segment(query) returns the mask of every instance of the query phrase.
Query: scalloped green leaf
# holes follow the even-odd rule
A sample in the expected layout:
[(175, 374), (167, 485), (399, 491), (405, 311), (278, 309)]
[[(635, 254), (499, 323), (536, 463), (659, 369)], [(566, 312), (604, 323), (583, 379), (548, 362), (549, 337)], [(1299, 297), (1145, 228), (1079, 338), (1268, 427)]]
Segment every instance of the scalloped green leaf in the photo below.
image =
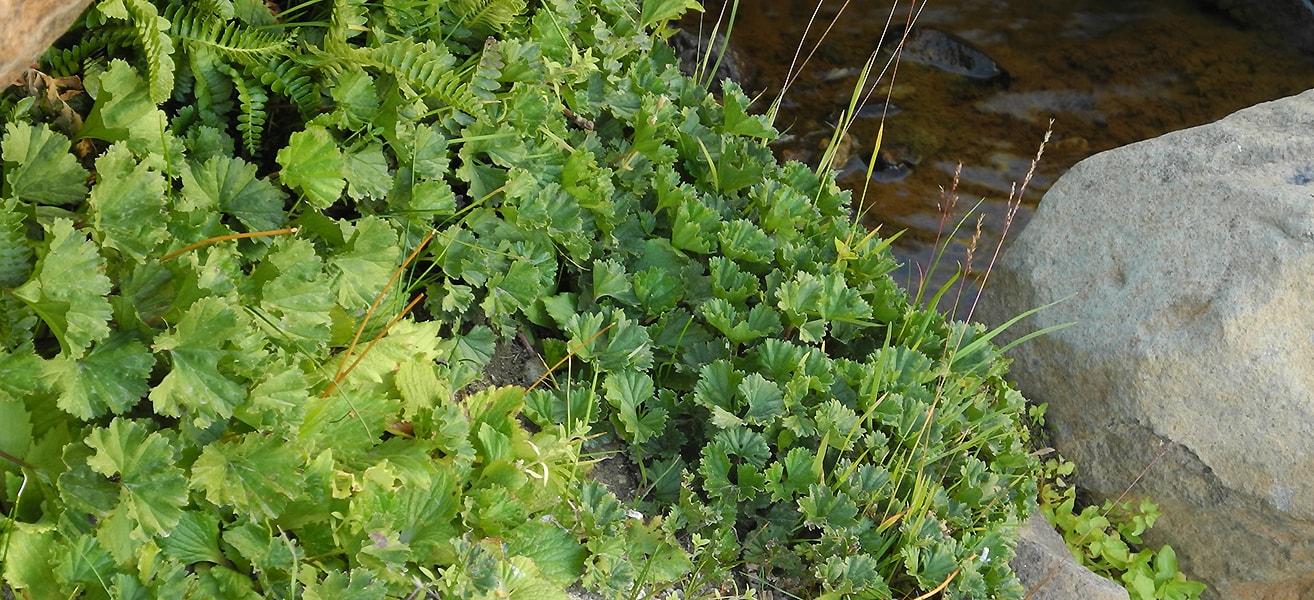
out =
[(220, 365), (235, 354), (228, 348), (229, 340), (244, 332), (246, 326), (227, 299), (207, 296), (195, 302), (171, 331), (158, 336), (154, 342), (155, 350), (169, 354), (172, 369), (149, 394), (157, 413), (177, 417), (188, 416), (197, 426), (204, 427), (215, 421), (231, 417), (233, 409), (246, 400), (246, 389)]
[(858, 291), (848, 286), (843, 277), (837, 273), (827, 274), (823, 279), (822, 294), (817, 307), (817, 313), (824, 319), (828, 321), (835, 321), (853, 324), (868, 324), (872, 310), (870, 305), (863, 299)]
[(111, 142), (126, 142), (130, 150), (152, 168), (159, 170), (175, 169), (183, 165), (182, 144), (170, 131), (167, 116), (157, 107), (147, 83), (141, 78), (133, 67), (123, 60), (111, 60), (108, 68), (98, 76), (99, 91), (96, 101), (79, 132), (79, 138), (91, 138)]
[(509, 554), (525, 556), (533, 560), (545, 577), (560, 586), (568, 586), (577, 581), (583, 573), (588, 552), (573, 535), (556, 524), (532, 519), (510, 532), (505, 538)]
[(342, 174), (347, 183), (347, 195), (355, 201), (378, 199), (386, 197), (392, 185), (392, 177), (389, 171), (387, 158), (384, 156), (382, 143), (375, 143), (344, 154)]
[(710, 409), (714, 407), (736, 415), (739, 411), (739, 406), (736, 399), (736, 391), (744, 376), (742, 372), (736, 370), (731, 362), (724, 360), (718, 360), (702, 367), (700, 371), (700, 377), (694, 388), (694, 401), (703, 406)]
[(745, 421), (754, 424), (766, 424), (784, 415), (783, 393), (778, 385), (765, 379), (761, 374), (751, 373), (742, 380), (738, 387), (738, 392), (748, 402), (748, 409), (744, 416)]
[(277, 153), (277, 162), (282, 168), (279, 179), (284, 184), (292, 188), (301, 190), (308, 202), (316, 208), (325, 209), (338, 201), (347, 183), (343, 176), (345, 160), (336, 140), (325, 127), (312, 125), (303, 130), (292, 134), (287, 146)]
[(628, 441), (635, 444), (640, 444), (661, 433), (666, 423), (667, 413), (663, 408), (650, 406), (651, 402), (655, 395), (655, 388), (652, 378), (646, 374), (633, 371), (623, 371), (608, 376), (604, 382), (605, 398), (613, 409), (613, 418), (628, 435)]
[(607, 259), (592, 264), (593, 299), (595, 302), (605, 296), (610, 296), (619, 299), (631, 295), (631, 285), (628, 279), (625, 267), (615, 260)]
[(113, 145), (96, 162), (97, 182), (90, 192), (89, 200), (93, 225), (103, 234), (105, 246), (117, 249), (137, 262), (143, 262), (168, 235), (165, 227), (166, 217), (166, 180), (160, 173), (137, 161), (123, 145)]
[(458, 483), (450, 468), (413, 469), (389, 462), (382, 462), (365, 470), (358, 475), (362, 481), (357, 492), (351, 497), (351, 518), (347, 524), (350, 532), (363, 538), (362, 554), (387, 560), (408, 559), (424, 563), (450, 552), (453, 539), (457, 534), (456, 518), (461, 504)]
[(653, 360), (651, 342), (646, 327), (628, 317), (620, 311), (615, 311), (610, 314), (614, 320), (614, 326), (600, 337), (605, 339), (606, 345), (602, 351), (598, 353), (596, 365), (603, 372), (615, 372), (631, 369), (645, 370), (651, 367)]
[(645, 28), (655, 26), (677, 18), (681, 15), (690, 10), (701, 12), (703, 10), (700, 4), (695, 0), (643, 0), (641, 10), (640, 25)]
[(725, 223), (718, 235), (722, 254), (727, 258), (748, 263), (765, 264), (771, 263), (775, 257), (776, 245), (765, 232), (752, 222), (745, 219), (738, 219)]
[(685, 290), (680, 280), (670, 275), (666, 270), (656, 267), (651, 267), (635, 274), (633, 278), (633, 294), (648, 316), (659, 316), (673, 309), (684, 298)]
[(259, 288), (259, 306), (265, 316), (267, 324), (273, 328), (272, 335), (289, 337), (299, 342), (327, 343), (330, 337), (331, 309), (335, 303), (328, 275), (324, 272), (322, 262), (311, 242), (297, 238), (281, 237), (272, 251), (253, 274), (253, 278), (260, 279), (268, 277)]
[(816, 276), (810, 273), (796, 272), (792, 279), (781, 285), (777, 293), (779, 306), (784, 312), (790, 323), (796, 325), (804, 320), (805, 316), (818, 310), (824, 291), (823, 282)]
[(170, 535), (161, 539), (160, 544), (166, 556), (187, 565), (203, 562), (222, 564), (228, 561), (219, 548), (219, 522), (218, 517), (210, 513), (194, 511), (186, 511)]
[(724, 109), (724, 123), (720, 131), (730, 134), (746, 136), (766, 140), (772, 140), (779, 136), (765, 116), (748, 114), (747, 109), (750, 102), (740, 86), (732, 80), (726, 80), (722, 86), (722, 102)]
[(104, 275), (105, 261), (85, 235), (74, 229), (70, 221), (60, 218), (45, 228), (50, 240), (49, 250), (37, 263), (34, 276), (12, 293), (33, 308), (59, 340), (63, 353), (70, 358), (81, 358), (91, 343), (105, 339), (110, 333), (109, 322), (112, 312), (107, 296), (112, 288), (111, 280)]
[(250, 517), (255, 520), (279, 517), (290, 501), (302, 493), (303, 478), (297, 472), (303, 461), (296, 449), (280, 437), (253, 432), (242, 436), (238, 441), (221, 440), (207, 445), (192, 467), (191, 487), (203, 491), (209, 501), (215, 505)]
[(38, 592), (60, 590), (60, 585), (52, 568), (66, 547), (62, 543), (61, 537), (54, 524), (34, 524), (11, 520), (8, 524), (5, 559), (0, 566), (5, 583), (16, 590), (25, 590), (31, 593), (33, 598), (44, 598), (54, 596), (37, 596)]
[(370, 75), (361, 69), (340, 74), (335, 84), (330, 87), (329, 91), (336, 103), (337, 108), (336, 112), (343, 117), (343, 126), (352, 129), (357, 129), (368, 125), (378, 117), (379, 101), (374, 82)]
[(264, 231), (283, 227), (288, 217), (283, 209), (285, 193), (266, 179), (258, 178), (256, 167), (239, 158), (230, 156), (214, 156), (202, 162), (189, 161), (188, 168), (182, 170), (182, 193), (186, 209), (207, 211), (218, 210), (237, 218), (249, 231)]
[(89, 175), (70, 151), (71, 143), (63, 134), (53, 131), (43, 123), (32, 125), (19, 121), (6, 123), (4, 139), (0, 144), (0, 155), (5, 163), (5, 182), (9, 188), (11, 197), (19, 201), (48, 205), (71, 205), (83, 201), (87, 195), (87, 182)]
[(807, 525), (828, 532), (834, 532), (858, 526), (859, 508), (844, 492), (836, 493), (826, 486), (819, 484), (809, 486), (808, 494), (798, 500), (798, 507)]
[(60, 410), (84, 420), (89, 420), (105, 415), (108, 411), (121, 416), (147, 395), (150, 389), (148, 382), (156, 359), (142, 344), (126, 334), (115, 333), (104, 342), (96, 345), (85, 357), (75, 360), (65, 356), (58, 356), (46, 362), (41, 375), (59, 395), (57, 402)]
[[(12, 457), (24, 457), (33, 441), (33, 426), (31, 420), (31, 416), (26, 409), (23, 402), (0, 395), (0, 450)], [(18, 465), (3, 459), (0, 463), (0, 473), (7, 472), (19, 472)], [(0, 489), (0, 497), (4, 496), (4, 491)], [(6, 498), (12, 503), (15, 498)]]
[(182, 470), (176, 466), (177, 456), (170, 439), (158, 432), (148, 431), (147, 424), (115, 417), (107, 428), (95, 428), (88, 436), (86, 442), (96, 453), (86, 460), (90, 468), (107, 477), (118, 477), (121, 502), (127, 508), (129, 516), (149, 535), (166, 535), (177, 525), (188, 502), (186, 478)]
[(398, 234), (391, 224), (380, 218), (371, 216), (340, 224), (342, 234), (346, 241), (346, 246), (328, 260), (329, 271), (333, 273), (334, 287), (337, 291), (337, 303), (345, 309), (363, 312), (373, 302), (391, 276), (401, 258), (398, 246)]
[(712, 240), (716, 239), (723, 224), (719, 214), (695, 198), (691, 197), (681, 204), (676, 213), (671, 235), (671, 243), (675, 248), (697, 253), (708, 254), (713, 250)]
[(548, 291), (548, 285), (553, 279), (557, 265), (552, 256), (545, 253), (532, 254), (528, 251), (514, 252), (517, 256), (504, 271), (493, 274), (488, 281), (488, 294), (481, 306), (494, 322), (504, 329), (507, 324), (506, 319), (515, 312), (527, 310), (544, 293)]

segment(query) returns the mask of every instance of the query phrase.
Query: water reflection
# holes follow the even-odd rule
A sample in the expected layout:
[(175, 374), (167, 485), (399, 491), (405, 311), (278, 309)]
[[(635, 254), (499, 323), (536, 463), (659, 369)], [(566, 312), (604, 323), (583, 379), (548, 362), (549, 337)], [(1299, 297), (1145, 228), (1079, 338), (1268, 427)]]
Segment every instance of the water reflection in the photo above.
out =
[[(956, 169), (961, 163), (960, 198), (951, 223), (979, 202), (985, 219), (975, 262), (980, 267), (1000, 237), (1010, 187), (1024, 177), (1051, 118), (1054, 132), (1010, 234), (1022, 227), (1045, 189), (1072, 164), (1094, 153), (1218, 119), (1241, 108), (1314, 88), (1314, 61), (1275, 39), (1266, 39), (1202, 8), (1194, 0), (960, 0), (923, 5), (916, 26), (950, 33), (996, 62), (1007, 76), (978, 79), (908, 60), (899, 66), (889, 97), (893, 105), (885, 118), (883, 175), (870, 183), (863, 168), (877, 134), (882, 106), (866, 106), (854, 126), (852, 151), (838, 165), (850, 167), (840, 182), (860, 196), (866, 186), (866, 223), (886, 231), (908, 230), (896, 244), (896, 253), (909, 264), (904, 277), (914, 285), (930, 259), (942, 218), (939, 207)], [(910, 5), (851, 1), (786, 97), (777, 124), (789, 137), (776, 147), (778, 156), (815, 162), (850, 95), (860, 66), (879, 45), (886, 22), (902, 28)], [(749, 86), (769, 97), (779, 90), (807, 22), (817, 7), (816, 0), (756, 0), (742, 3), (731, 39), (744, 59)], [(950, 242), (944, 262), (952, 267), (965, 260), (974, 220)], [(843, 2), (822, 2), (808, 47), (835, 16)], [(968, 290), (960, 304), (961, 316), (975, 294)], [(705, 18), (715, 17), (720, 6), (710, 0)]]

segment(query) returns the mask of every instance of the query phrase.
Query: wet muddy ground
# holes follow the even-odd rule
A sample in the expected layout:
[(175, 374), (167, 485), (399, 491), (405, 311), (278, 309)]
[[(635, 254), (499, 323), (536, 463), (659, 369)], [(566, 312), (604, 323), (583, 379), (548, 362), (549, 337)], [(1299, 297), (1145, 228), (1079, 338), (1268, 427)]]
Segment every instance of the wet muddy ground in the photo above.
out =
[[(908, 264), (900, 278), (916, 286), (938, 243), (944, 193), (961, 164), (955, 221), (977, 204), (984, 221), (973, 259), (972, 279), (977, 283), (1003, 231), (1010, 188), (1024, 177), (1052, 119), (1053, 134), (1008, 236), (1016, 236), (1049, 185), (1074, 163), (1093, 154), (1172, 131), (1215, 121), (1241, 108), (1314, 88), (1314, 57), (1302, 56), (1281, 41), (1247, 30), (1192, 0), (946, 0), (922, 4), (914, 26), (951, 41), (919, 60), (903, 60), (877, 84), (877, 92), (851, 128), (851, 153), (835, 166), (848, 168), (839, 182), (861, 199), (865, 222), (887, 234), (907, 230), (895, 244), (896, 254)], [(777, 156), (815, 163), (851, 95), (861, 66), (879, 47), (887, 22), (896, 34), (908, 21), (910, 2), (852, 1), (840, 14), (841, 0), (825, 0), (806, 39), (804, 55), (834, 20), (834, 26), (785, 96), (775, 125), (787, 135), (776, 147)], [(743, 62), (749, 93), (760, 92), (763, 111), (779, 92), (807, 24), (817, 8), (817, 0), (756, 0), (742, 3), (730, 40)], [(941, 283), (967, 256), (976, 216), (951, 242), (933, 285)], [(868, 181), (865, 169), (884, 113), (885, 128), (877, 176)], [(973, 61), (971, 51), (980, 51), (1003, 72), (992, 78)], [(709, 28), (721, 6), (710, 0), (701, 19)], [(957, 304), (962, 318), (976, 294), (969, 287)]]

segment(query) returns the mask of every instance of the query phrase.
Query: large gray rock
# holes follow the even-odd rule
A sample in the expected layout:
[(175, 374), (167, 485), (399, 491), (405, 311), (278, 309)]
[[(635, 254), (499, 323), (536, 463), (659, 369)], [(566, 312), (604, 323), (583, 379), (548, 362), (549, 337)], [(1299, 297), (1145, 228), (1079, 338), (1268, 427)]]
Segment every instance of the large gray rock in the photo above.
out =
[(1164, 514), (1147, 538), (1151, 544), (1172, 543), (1187, 574), (1209, 584), (1212, 598), (1314, 598), (1314, 90), (1300, 95), (1252, 107), (1216, 122), (1097, 155), (1076, 165), (1049, 190), (1027, 228), (1006, 252), (992, 277), (979, 317), (996, 325), (1028, 309), (1067, 298), (1015, 326), (1003, 336), (1011, 340), (1039, 328), (1075, 321), (1075, 325), (1016, 347), (1011, 372), (1027, 397), (1048, 404), (1054, 447), (1077, 464), (1078, 484), (1104, 499), (1126, 491), (1158, 501)]
[(1064, 541), (1041, 513), (1035, 512), (1021, 527), (1015, 557), (1009, 562), (1025, 589), (1029, 600), (1128, 600), (1128, 591), (1120, 585), (1083, 567), (1073, 558)]
[(26, 67), (38, 57), (65, 31), (91, 0), (0, 0), (0, 91), (10, 85)]

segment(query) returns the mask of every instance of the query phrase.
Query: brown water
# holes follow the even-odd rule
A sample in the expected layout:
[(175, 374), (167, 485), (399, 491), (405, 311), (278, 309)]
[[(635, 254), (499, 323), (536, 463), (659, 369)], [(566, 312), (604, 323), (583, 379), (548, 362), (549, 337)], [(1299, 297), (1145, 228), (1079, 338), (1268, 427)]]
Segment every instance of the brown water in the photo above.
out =
[[(1012, 237), (1024, 226), (1045, 189), (1069, 167), (1092, 154), (1176, 130), (1214, 121), (1247, 106), (1314, 88), (1314, 59), (1205, 10), (1195, 0), (947, 0), (926, 3), (915, 24), (955, 34), (992, 58), (1008, 75), (996, 81), (979, 81), (906, 60), (898, 66), (891, 93), (894, 110), (886, 116), (882, 149), (891, 160), (911, 167), (898, 182), (869, 182), (863, 172), (842, 177), (840, 183), (861, 198), (866, 183), (864, 221), (887, 235), (906, 229), (894, 248), (906, 265), (902, 279), (916, 286), (938, 243), (944, 246), (941, 205), (959, 164), (962, 172), (949, 228), (981, 200), (978, 214), (985, 215), (968, 286), (958, 304), (962, 318), (1004, 229), (1010, 188), (1023, 179), (1052, 118), (1054, 132), (1007, 236)], [(877, 46), (892, 9), (889, 1), (857, 0), (849, 4), (786, 96), (775, 125), (788, 135), (776, 148), (778, 156), (816, 162), (841, 110), (847, 107), (860, 67)], [(730, 40), (746, 62), (749, 92), (763, 91), (762, 108), (777, 94), (817, 0), (743, 0)], [(852, 157), (869, 158), (880, 121), (882, 96), (852, 125)], [(937, 286), (967, 258), (976, 217), (950, 243), (933, 284)], [(807, 40), (810, 49), (844, 2), (825, 0)], [(910, 3), (902, 2), (892, 21), (896, 29), (906, 22)], [(714, 18), (720, 6), (707, 1), (704, 22)], [(879, 92), (891, 89), (888, 73)]]

